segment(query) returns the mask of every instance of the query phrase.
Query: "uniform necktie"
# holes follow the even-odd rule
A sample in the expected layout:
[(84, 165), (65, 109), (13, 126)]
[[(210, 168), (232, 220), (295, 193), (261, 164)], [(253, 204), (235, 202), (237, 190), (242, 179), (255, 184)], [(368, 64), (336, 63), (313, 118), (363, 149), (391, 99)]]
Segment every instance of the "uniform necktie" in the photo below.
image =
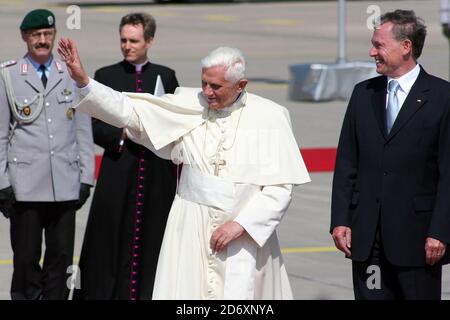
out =
[(40, 65), (39, 69), (43, 72), (42, 73), (41, 79), (45, 89), (47, 83), (47, 79), (46, 72), (45, 74), (46, 69), (45, 65)]
[(397, 92), (399, 88), (399, 83), (395, 80), (391, 80), (388, 85), (388, 100), (386, 112), (387, 126), (387, 133), (389, 134), (391, 130), (397, 116), (399, 112), (399, 105), (397, 96)]

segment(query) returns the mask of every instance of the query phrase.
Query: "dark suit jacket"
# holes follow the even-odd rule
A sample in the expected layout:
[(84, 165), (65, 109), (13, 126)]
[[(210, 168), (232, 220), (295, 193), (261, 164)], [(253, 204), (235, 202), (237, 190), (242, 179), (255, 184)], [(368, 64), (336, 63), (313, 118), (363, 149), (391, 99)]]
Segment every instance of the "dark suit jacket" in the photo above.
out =
[[(445, 243), (450, 243), (450, 86), (448, 82), (428, 74), (422, 69), (400, 111), (389, 135), (386, 134), (385, 110), (387, 77), (381, 76), (356, 84), (346, 112), (339, 142), (333, 184), (332, 201), (331, 230), (337, 226), (349, 226), (352, 230), (352, 260), (363, 261), (369, 257), (378, 223), (381, 231), (381, 237), (386, 256), (392, 264), (400, 266), (425, 266), (425, 237), (433, 237)], [(449, 254), (441, 262), (448, 263)]]

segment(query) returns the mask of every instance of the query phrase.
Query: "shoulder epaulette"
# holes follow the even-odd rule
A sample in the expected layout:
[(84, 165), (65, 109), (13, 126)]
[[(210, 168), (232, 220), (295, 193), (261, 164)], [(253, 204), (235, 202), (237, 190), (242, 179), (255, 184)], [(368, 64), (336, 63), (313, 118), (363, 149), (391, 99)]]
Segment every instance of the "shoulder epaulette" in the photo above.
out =
[(0, 63), (0, 69), (3, 68), (5, 68), (16, 64), (18, 62), (14, 60), (9, 60), (7, 61), (6, 61), (2, 63)]

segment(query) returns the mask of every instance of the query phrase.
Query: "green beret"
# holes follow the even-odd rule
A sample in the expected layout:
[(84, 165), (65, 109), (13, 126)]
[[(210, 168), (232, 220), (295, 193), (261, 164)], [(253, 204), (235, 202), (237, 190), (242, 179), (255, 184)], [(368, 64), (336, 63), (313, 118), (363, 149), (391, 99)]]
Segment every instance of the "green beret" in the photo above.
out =
[(32, 29), (37, 29), (55, 27), (55, 18), (54, 14), (50, 11), (45, 9), (37, 9), (28, 13), (24, 18), (20, 26), (20, 31), (24, 31)]

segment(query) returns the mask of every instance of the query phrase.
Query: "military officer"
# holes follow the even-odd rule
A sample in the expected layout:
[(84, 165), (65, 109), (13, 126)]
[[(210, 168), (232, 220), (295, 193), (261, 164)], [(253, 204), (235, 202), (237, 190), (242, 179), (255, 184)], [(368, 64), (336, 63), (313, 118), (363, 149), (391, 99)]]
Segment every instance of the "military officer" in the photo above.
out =
[[(69, 291), (66, 282), (70, 275), (67, 270), (72, 263), (74, 243), (75, 221), (75, 213), (87, 199), (94, 181), (94, 148), (90, 118), (84, 114), (76, 112), (71, 108), (76, 104), (72, 81), (63, 62), (52, 55), (56, 31), (54, 13), (44, 9), (38, 9), (30, 12), (25, 16), (20, 26), (22, 39), (26, 43), (28, 51), (24, 58), (17, 61), (7, 61), (0, 66), (0, 211), (10, 219), (11, 244), (14, 255), (14, 268), (11, 287), (11, 299), (67, 299)], [(43, 232), (45, 236), (45, 255), (42, 269), (39, 263), (41, 256), (42, 236)]]

